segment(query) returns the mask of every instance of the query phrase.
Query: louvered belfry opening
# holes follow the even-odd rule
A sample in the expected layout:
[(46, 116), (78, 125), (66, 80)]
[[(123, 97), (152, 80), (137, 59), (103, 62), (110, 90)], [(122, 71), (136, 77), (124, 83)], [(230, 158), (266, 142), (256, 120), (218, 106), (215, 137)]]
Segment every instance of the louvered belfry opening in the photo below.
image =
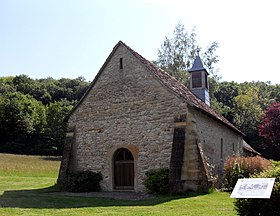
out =
[(124, 148), (119, 148), (116, 152), (114, 159), (114, 188), (118, 190), (133, 190), (134, 188), (134, 159), (132, 154), (129, 150)]

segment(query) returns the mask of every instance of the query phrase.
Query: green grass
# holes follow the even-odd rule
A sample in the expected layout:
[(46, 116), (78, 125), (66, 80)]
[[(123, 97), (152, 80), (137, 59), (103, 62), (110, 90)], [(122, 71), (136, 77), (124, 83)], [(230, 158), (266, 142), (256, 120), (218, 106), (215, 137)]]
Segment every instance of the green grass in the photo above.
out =
[(20, 155), (4, 154), (0, 154), (0, 176), (16, 176), (18, 177), (22, 176), (27, 177), (47, 177), (56, 178), (58, 174), (60, 163), (59, 158), (57, 157), (50, 157), (32, 156)]
[(36, 156), (24, 156), (4, 154), (0, 154), (0, 215), (80, 215), (159, 215), (194, 215), (198, 216), (221, 215), (237, 215), (233, 209), (233, 200), (229, 198), (229, 194), (216, 192), (209, 194), (192, 194), (177, 196), (161, 196), (154, 198), (139, 201), (115, 200), (102, 198), (74, 197), (58, 195), (53, 193), (55, 190), (54, 186), (57, 176), (60, 162), (54, 158), (47, 158)]

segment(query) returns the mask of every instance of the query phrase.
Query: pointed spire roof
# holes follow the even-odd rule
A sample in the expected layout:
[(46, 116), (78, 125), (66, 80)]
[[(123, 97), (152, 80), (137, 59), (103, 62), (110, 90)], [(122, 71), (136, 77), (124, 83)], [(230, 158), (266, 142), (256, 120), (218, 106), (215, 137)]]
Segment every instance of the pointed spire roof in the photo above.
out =
[(204, 70), (205, 71), (208, 73), (206, 69), (204, 68), (203, 64), (199, 55), (199, 53), (198, 53), (195, 59), (191, 69), (189, 70), (190, 74), (191, 72), (200, 71)]

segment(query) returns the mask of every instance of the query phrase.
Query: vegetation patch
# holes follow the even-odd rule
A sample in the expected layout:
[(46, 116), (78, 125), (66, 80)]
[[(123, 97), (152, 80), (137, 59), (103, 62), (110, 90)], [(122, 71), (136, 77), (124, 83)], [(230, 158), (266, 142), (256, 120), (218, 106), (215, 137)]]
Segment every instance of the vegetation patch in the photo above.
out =
[(162, 169), (157, 169), (151, 170), (145, 173), (147, 177), (144, 183), (145, 187), (147, 188), (150, 193), (155, 194), (165, 194), (169, 193), (170, 190), (169, 185), (169, 169), (167, 168), (160, 168)]
[(249, 175), (253, 175), (261, 172), (271, 167), (271, 163), (270, 161), (259, 156), (253, 157), (245, 157), (235, 156), (233, 157), (229, 157), (225, 163), (224, 170), (223, 186), (222, 186), (224, 190), (229, 190), (229, 191), (233, 190), (234, 187), (236, 183), (239, 178), (247, 178), (251, 176)]
[(59, 171), (60, 161), (61, 157), (50, 157), (32, 156), (22, 155), (4, 154), (0, 154), (0, 176), (3, 177), (39, 177), (57, 178), (57, 176)]
[(253, 216), (258, 215), (262, 215), (271, 216), (280, 215), (280, 208), (279, 204), (280, 200), (280, 170), (279, 161), (278, 164), (274, 163), (272, 168), (269, 169), (253, 176), (251, 177), (258, 178), (275, 178), (275, 181), (272, 193), (270, 199), (237, 199), (234, 204), (235, 204), (235, 208), (239, 215)]
[(64, 191), (75, 192), (90, 192), (99, 191), (100, 189), (100, 182), (102, 179), (102, 175), (100, 172), (82, 171), (78, 171), (69, 174), (63, 179), (59, 182), (59, 186), (60, 190)]

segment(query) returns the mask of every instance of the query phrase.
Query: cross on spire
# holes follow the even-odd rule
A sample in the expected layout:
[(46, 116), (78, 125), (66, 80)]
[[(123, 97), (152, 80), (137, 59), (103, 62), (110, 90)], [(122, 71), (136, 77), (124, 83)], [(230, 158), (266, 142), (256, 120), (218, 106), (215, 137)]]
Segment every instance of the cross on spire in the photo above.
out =
[(200, 49), (201, 48), (197, 47), (196, 52), (197, 52), (197, 56), (199, 56)]

